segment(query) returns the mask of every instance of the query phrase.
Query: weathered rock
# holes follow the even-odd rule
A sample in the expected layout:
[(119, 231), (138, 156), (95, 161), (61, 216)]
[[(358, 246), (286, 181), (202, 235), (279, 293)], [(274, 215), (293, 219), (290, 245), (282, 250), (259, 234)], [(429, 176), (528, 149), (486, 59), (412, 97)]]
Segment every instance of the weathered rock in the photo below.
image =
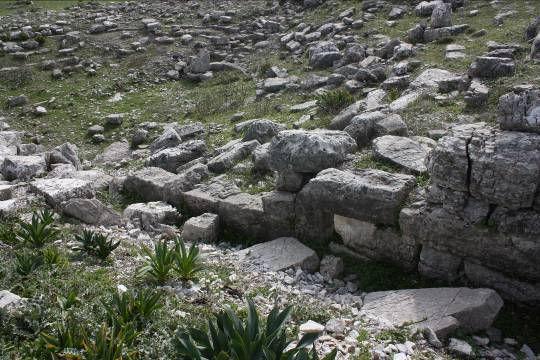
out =
[(28, 180), (44, 174), (46, 170), (46, 164), (44, 156), (34, 155), (32, 156), (6, 156), (3, 160), (1, 169), (1, 173), (6, 180)]
[(318, 68), (327, 68), (332, 66), (335, 61), (340, 60), (342, 56), (339, 50), (333, 42), (323, 41), (316, 44), (309, 48), (309, 63), (311, 67)]
[(21, 307), (24, 303), (24, 299), (17, 295), (6, 290), (1, 290), (0, 293), (0, 310), (8, 313), (13, 311)]
[(432, 328), (439, 338), (445, 338), (452, 332), (458, 330), (466, 332), (475, 332), (487, 329), (495, 319), (503, 304), (502, 300), (496, 292), (490, 289), (450, 288), (431, 288), (427, 289), (420, 289), (388, 291), (369, 293), (364, 300), (364, 305), (361, 312), (368, 317), (377, 318), (392, 327), (401, 326), (406, 323), (413, 324), (414, 328), (421, 329), (427, 327)]
[(88, 181), (77, 179), (38, 179), (30, 183), (30, 189), (35, 193), (44, 196), (48, 204), (53, 207), (58, 207), (63, 202), (73, 198), (93, 198), (95, 194), (90, 182)]
[(183, 143), (173, 148), (166, 148), (154, 153), (148, 158), (147, 163), (148, 166), (157, 167), (161, 168), (170, 172), (176, 172), (177, 168), (193, 160), (202, 156), (206, 151), (206, 143), (201, 140), (192, 140)]
[(100, 201), (96, 199), (73, 198), (63, 202), (60, 206), (64, 214), (68, 216), (79, 220), (87, 224), (108, 226), (121, 224), (122, 220), (121, 216), (111, 209), (106, 206)]
[(375, 158), (390, 162), (403, 168), (408, 172), (418, 174), (427, 172), (427, 168), (425, 164), (425, 160), (428, 154), (428, 149), (418, 142), (406, 137), (387, 135), (385, 136), (379, 137), (373, 140), (373, 153)]
[(337, 166), (343, 162), (347, 154), (352, 152), (356, 149), (356, 145), (354, 141), (347, 133), (340, 131), (334, 131), (322, 130), (314, 131), (292, 130), (287, 130), (279, 133), (272, 141), (269, 150), (269, 162), (271, 167), (275, 170), (281, 171), (288, 170), (304, 173), (315, 173), (326, 168)]
[(231, 181), (223, 175), (214, 178), (207, 184), (198, 185), (195, 189), (188, 191), (182, 194), (183, 201), (183, 205), (191, 215), (200, 215), (204, 213), (218, 213), (218, 209), (219, 201), (233, 195), (241, 193), (240, 189)]
[(135, 223), (143, 229), (152, 231), (153, 230), (159, 229), (161, 224), (174, 225), (178, 224), (181, 219), (181, 216), (176, 209), (166, 203), (159, 201), (155, 202), (143, 203), (137, 203), (129, 205), (124, 211), (123, 216)]
[(242, 238), (254, 241), (268, 240), (269, 236), (265, 220), (265, 216), (261, 197), (245, 193), (240, 193), (224, 198), (226, 199), (219, 200), (217, 212), (224, 227), (232, 233)]
[(81, 163), (78, 156), (78, 147), (70, 143), (64, 143), (46, 154), (46, 158), (47, 164), (49, 168), (54, 164), (70, 164), (74, 166), (78, 171), (81, 167)]
[(267, 119), (257, 119), (246, 126), (243, 141), (257, 140), (262, 144), (268, 142), (279, 132), (285, 129), (285, 125), (279, 124)]
[(295, 238), (282, 237), (268, 242), (252, 246), (239, 252), (240, 258), (258, 266), (267, 271), (278, 271), (287, 269), (293, 267), (299, 267), (308, 272), (313, 272), (317, 271), (319, 264), (319, 259), (316, 252), (304, 245)]
[(182, 239), (189, 242), (208, 242), (213, 243), (218, 240), (219, 232), (219, 218), (217, 214), (206, 213), (199, 216), (191, 218), (184, 223), (181, 234)]
[(460, 357), (464, 357), (467, 358), (472, 357), (474, 353), (471, 345), (465, 341), (454, 338), (451, 338), (448, 347), (449, 352), (450, 352)]
[(186, 70), (187, 73), (192, 73), (197, 74), (204, 73), (210, 70), (210, 53), (205, 49), (201, 49), (196, 56), (191, 56)]
[(155, 153), (161, 150), (178, 146), (182, 141), (181, 137), (176, 130), (172, 127), (167, 127), (162, 134), (155, 140), (154, 140), (150, 146), (151, 153)]
[(506, 76), (513, 76), (515, 73), (515, 69), (516, 67), (514, 62), (511, 58), (507, 58), (484, 56), (478, 56), (469, 69), (469, 76), (473, 77), (486, 78), (496, 78)]
[(124, 191), (133, 194), (146, 201), (155, 201), (162, 200), (163, 198), (164, 189), (167, 183), (175, 178), (175, 175), (160, 168), (151, 167), (147, 167), (128, 175), (123, 185)]
[(281, 191), (274, 191), (263, 194), (262, 199), (263, 209), (265, 216), (265, 220), (268, 226), (267, 230), (269, 234), (269, 238), (288, 237), (294, 236), (295, 231), (294, 226), (294, 221), (295, 203), (296, 195), (293, 193)]
[(433, 9), (431, 16), (431, 27), (436, 28), (447, 27), (452, 26), (452, 11), (451, 4), (447, 3), (437, 3)]
[(251, 154), (260, 144), (257, 140), (253, 140), (245, 142), (237, 142), (233, 140), (224, 152), (221, 153), (208, 161), (207, 165), (209, 170), (215, 173), (222, 173), (228, 170), (233, 167), (235, 163), (245, 158)]
[(540, 133), (540, 89), (534, 89), (526, 88), (521, 91), (515, 91), (504, 95), (499, 98), (498, 112), (499, 111), (498, 119), (501, 129), (506, 130), (524, 131)]
[(132, 155), (132, 151), (128, 142), (126, 141), (118, 141), (120, 142), (115, 142), (110, 145), (104, 150), (102, 154), (96, 156), (95, 161), (96, 163), (101, 164), (115, 166), (124, 161), (131, 159)]
[[(321, 259), (320, 266), (320, 273), (329, 279), (333, 279), (338, 278), (343, 274), (344, 266), (342, 258), (331, 255), (326, 255)], [(328, 329), (328, 323), (327, 326)], [(331, 331), (334, 332), (336, 331)]]
[(342, 130), (349, 125), (350, 121), (362, 110), (367, 106), (363, 101), (357, 101), (340, 112), (337, 116), (333, 118), (329, 126), (330, 129), (337, 130)]

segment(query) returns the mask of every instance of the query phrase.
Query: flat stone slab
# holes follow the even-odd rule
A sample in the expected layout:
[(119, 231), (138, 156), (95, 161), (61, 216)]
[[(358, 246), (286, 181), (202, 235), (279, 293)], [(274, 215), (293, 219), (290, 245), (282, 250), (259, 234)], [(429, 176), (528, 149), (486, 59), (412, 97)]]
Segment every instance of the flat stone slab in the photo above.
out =
[(142, 229), (151, 230), (158, 228), (160, 224), (175, 225), (180, 221), (181, 216), (175, 208), (165, 202), (157, 201), (158, 202), (138, 203), (129, 205), (124, 211), (123, 216), (138, 224)]
[(375, 157), (392, 163), (412, 173), (418, 174), (427, 172), (425, 161), (428, 154), (428, 149), (420, 143), (407, 137), (389, 135), (385, 135), (373, 140), (373, 153)]
[(44, 196), (47, 202), (50, 206), (55, 207), (59, 205), (63, 202), (73, 198), (93, 198), (95, 194), (91, 182), (79, 179), (60, 179), (54, 178), (52, 179), (37, 179), (30, 184), (32, 191), (40, 195)]
[(439, 338), (445, 338), (452, 332), (458, 329), (467, 332), (474, 332), (489, 328), (503, 305), (503, 301), (493, 289), (475, 289), (463, 288), (433, 288), (375, 292), (367, 294), (364, 300), (364, 305), (362, 309), (362, 314), (370, 318), (375, 318), (389, 327), (397, 327), (409, 323), (414, 329), (431, 328)]
[(315, 251), (306, 246), (296, 239), (288, 237), (283, 237), (268, 242), (255, 245), (240, 251), (239, 254), (242, 260), (247, 261), (259, 266), (268, 271), (278, 271), (287, 269), (293, 267), (301, 267), (304, 271), (313, 272), (317, 271), (319, 264), (319, 259)]

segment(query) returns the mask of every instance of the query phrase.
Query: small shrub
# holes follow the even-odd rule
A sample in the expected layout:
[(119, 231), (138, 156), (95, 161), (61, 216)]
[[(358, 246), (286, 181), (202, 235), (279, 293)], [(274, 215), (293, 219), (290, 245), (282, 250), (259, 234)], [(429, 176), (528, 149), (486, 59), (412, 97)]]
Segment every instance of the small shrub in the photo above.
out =
[(56, 239), (58, 232), (53, 226), (54, 221), (53, 214), (47, 208), (39, 213), (34, 212), (31, 222), (20, 222), (20, 228), (16, 233), (17, 240), (27, 246), (30, 246), (36, 248), (40, 248)]
[(124, 328), (129, 325), (133, 325), (136, 329), (140, 330), (156, 310), (162, 306), (159, 302), (162, 294), (146, 289), (135, 292), (129, 291), (122, 293), (114, 293), (110, 303), (103, 303), (107, 313), (109, 324), (116, 328)]
[(159, 284), (164, 284), (169, 278), (174, 265), (176, 255), (175, 249), (169, 249), (165, 241), (159, 241), (154, 244), (154, 249), (153, 251), (146, 247), (143, 248), (143, 252), (148, 258), (147, 263), (139, 269), (139, 275), (148, 277), (153, 281)]
[[(318, 358), (314, 349), (310, 349), (319, 334), (307, 334), (302, 337), (294, 348), (286, 351), (292, 341), (287, 338), (285, 324), (290, 315), (292, 307), (288, 307), (280, 312), (278, 308), (274, 307), (265, 321), (261, 321), (253, 302), (248, 299), (248, 310), (247, 319), (243, 320), (229, 308), (215, 316), (215, 320), (208, 320), (208, 332), (198, 329), (191, 329), (190, 331), (177, 334), (174, 341), (176, 349), (181, 359), (199, 360), (206, 359), (235, 359), (239, 360), (262, 359), (314, 360)], [(324, 358), (324, 360), (331, 360), (335, 359), (337, 351), (335, 350)]]
[(76, 240), (78, 241), (78, 245), (75, 249), (81, 252), (85, 252), (92, 256), (96, 257), (102, 260), (106, 260), (113, 251), (120, 245), (120, 241), (114, 243), (114, 241), (109, 239), (107, 235), (100, 234), (90, 230), (84, 230), (81, 234), (75, 236)]
[(317, 103), (322, 112), (332, 114), (336, 114), (354, 102), (354, 97), (347, 91), (340, 89), (335, 90), (329, 91), (319, 95), (316, 97)]
[(194, 278), (195, 274), (202, 270), (202, 264), (201, 259), (199, 253), (199, 248), (192, 244), (188, 251), (184, 242), (180, 239), (176, 239), (175, 250), (176, 254), (175, 256), (174, 271), (179, 275), (181, 279), (185, 281)]
[(32, 251), (28, 249), (23, 249), (23, 250), (15, 253), (15, 262), (14, 264), (16, 273), (22, 276), (27, 276), (37, 269), (37, 268), (43, 264), (43, 260), (41, 255)]

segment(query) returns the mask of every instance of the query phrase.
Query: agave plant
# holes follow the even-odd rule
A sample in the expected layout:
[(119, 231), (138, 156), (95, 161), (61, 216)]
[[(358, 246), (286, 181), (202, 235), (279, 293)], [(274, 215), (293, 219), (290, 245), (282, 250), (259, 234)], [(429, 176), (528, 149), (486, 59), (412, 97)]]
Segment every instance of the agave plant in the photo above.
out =
[(113, 294), (110, 303), (102, 302), (105, 308), (107, 313), (109, 324), (114, 327), (119, 329), (131, 325), (140, 330), (144, 324), (161, 305), (159, 302), (161, 298), (161, 294), (148, 289), (144, 289), (136, 292), (130, 291), (121, 293), (117, 292)]
[(345, 90), (339, 89), (326, 92), (317, 96), (317, 103), (322, 112), (333, 114), (337, 113), (354, 102), (354, 97), (350, 93)]
[(120, 241), (116, 242), (108, 238), (108, 235), (101, 234), (90, 230), (84, 229), (82, 233), (75, 236), (75, 238), (78, 242), (78, 246), (74, 249), (76, 250), (87, 253), (102, 260), (106, 260), (113, 251), (120, 245)]
[(109, 328), (106, 324), (102, 324), (100, 328), (95, 335), (91, 338), (85, 335), (85, 339), (83, 340), (84, 356), (84, 360), (115, 360), (134, 359), (135, 357), (136, 351), (130, 348), (133, 342), (136, 337), (137, 333), (132, 327), (126, 326), (119, 330), (115, 328)]
[[(42, 332), (39, 336), (45, 345), (46, 349), (51, 353), (63, 356), (59, 358), (74, 359), (81, 359), (80, 349), (82, 349), (84, 340), (84, 329), (73, 318), (69, 317), (61, 322), (56, 323), (51, 332)], [(70, 357), (64, 356), (69, 354)], [(74, 357), (78, 355), (80, 357)]]
[(182, 280), (189, 280), (193, 278), (197, 272), (202, 271), (202, 262), (199, 254), (200, 252), (199, 248), (192, 244), (188, 251), (184, 242), (179, 238), (175, 238), (175, 256), (174, 271), (179, 275)]
[(52, 246), (48, 246), (48, 247), (43, 248), (41, 252), (43, 259), (44, 264), (48, 266), (52, 266), (54, 265), (58, 266), (62, 266), (68, 263), (67, 259), (57, 247)]
[(22, 221), (19, 223), (20, 227), (16, 234), (17, 240), (25, 245), (36, 248), (40, 248), (54, 240), (58, 234), (58, 230), (53, 227), (54, 220), (53, 213), (46, 209), (38, 213), (35, 212), (32, 216), (31, 222), (26, 222)]
[(154, 244), (154, 249), (153, 251), (146, 247), (143, 248), (143, 252), (148, 258), (146, 264), (139, 269), (139, 275), (148, 277), (153, 281), (159, 284), (164, 284), (169, 279), (171, 271), (173, 270), (176, 256), (175, 248), (169, 249), (165, 241), (159, 241)]
[[(177, 334), (174, 340), (175, 347), (181, 359), (200, 360), (210, 359), (233, 360), (317, 360), (318, 356), (312, 346), (318, 335), (314, 334), (307, 334), (302, 337), (294, 348), (286, 351), (291, 343), (286, 334), (285, 324), (290, 315), (292, 308), (288, 307), (281, 311), (276, 307), (272, 309), (265, 322), (261, 322), (253, 301), (248, 298), (248, 315), (246, 320), (242, 321), (235, 312), (228, 308), (220, 313), (215, 315), (215, 319), (208, 321), (208, 331), (193, 328), (188, 331)], [(324, 357), (324, 360), (334, 360), (336, 355), (336, 350)]]
[(28, 249), (23, 250), (15, 253), (15, 260), (14, 264), (16, 273), (22, 276), (27, 276), (30, 274), (40, 266), (41, 266), (43, 262), (43, 258), (40, 254), (35, 252)]

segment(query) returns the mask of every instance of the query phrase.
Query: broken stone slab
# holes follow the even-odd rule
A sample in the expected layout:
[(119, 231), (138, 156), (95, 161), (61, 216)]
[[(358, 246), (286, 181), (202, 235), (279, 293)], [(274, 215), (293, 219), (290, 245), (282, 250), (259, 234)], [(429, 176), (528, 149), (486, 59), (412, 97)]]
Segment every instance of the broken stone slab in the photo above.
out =
[(257, 147), (261, 145), (257, 140), (253, 140), (245, 142), (234, 142), (231, 147), (227, 150), (221, 153), (208, 161), (207, 165), (209, 170), (217, 174), (222, 173), (228, 170), (233, 167), (235, 163), (245, 158), (251, 154)]
[(3, 160), (1, 172), (5, 179), (10, 181), (15, 180), (29, 180), (35, 177), (42, 175), (46, 172), (46, 163), (44, 157), (39, 155), (33, 155), (29, 156), (6, 156)]
[(129, 205), (124, 211), (123, 216), (136, 224), (140, 227), (140, 228), (151, 231), (158, 229), (162, 224), (175, 225), (179, 223), (181, 219), (181, 216), (175, 208), (165, 202), (157, 201), (158, 202), (138, 203)]
[(46, 161), (49, 168), (54, 164), (70, 164), (74, 166), (76, 170), (81, 170), (81, 163), (79, 159), (77, 146), (70, 143), (65, 143), (56, 147), (52, 150), (46, 154)]
[(197, 163), (182, 171), (179, 171), (179, 175), (172, 178), (164, 184), (163, 188), (162, 199), (170, 204), (179, 208), (183, 206), (183, 201), (184, 193), (193, 189), (205, 179), (210, 176), (210, 174), (206, 165), (201, 163)]
[(175, 174), (172, 173), (160, 168), (152, 167), (146, 167), (128, 175), (123, 186), (124, 191), (135, 195), (145, 201), (155, 201), (162, 200), (163, 198), (164, 189), (167, 183), (175, 178)]
[(266, 78), (264, 82), (263, 87), (264, 91), (271, 93), (279, 92), (281, 90), (285, 89), (288, 84), (292, 81), (288, 78)]
[(122, 224), (122, 217), (117, 213), (103, 204), (102, 202), (96, 199), (73, 198), (63, 202), (60, 206), (64, 214), (68, 216), (79, 220), (87, 224), (109, 226)]
[(177, 168), (193, 160), (202, 156), (206, 151), (206, 145), (205, 141), (199, 140), (191, 140), (172, 148), (166, 148), (154, 153), (147, 159), (147, 166), (158, 167), (170, 172), (176, 172)]
[(293, 130), (287, 130), (281, 132), (274, 137), (269, 148), (269, 163), (272, 169), (279, 171), (284, 170), (290, 170), (295, 172), (308, 173), (314, 173), (327, 168), (338, 166), (345, 160), (347, 154), (354, 152), (356, 149), (356, 143), (348, 134), (342, 131), (320, 130), (315, 131)]
[(265, 220), (268, 226), (269, 238), (287, 237), (294, 236), (294, 223), (295, 201), (296, 195), (293, 193), (282, 191), (272, 191), (262, 195), (263, 210), (265, 215)]
[(445, 339), (451, 333), (457, 330), (471, 333), (487, 329), (492, 324), (503, 305), (503, 301), (495, 291), (490, 289), (452, 288), (429, 288), (425, 289), (415, 289), (375, 292), (366, 295), (361, 313), (369, 318), (375, 318), (390, 327), (397, 327), (411, 323), (413, 328), (420, 329), (428, 327), (432, 329), (440, 339)]
[(365, 102), (361, 100), (354, 103), (350, 105), (339, 113), (338, 115), (333, 118), (329, 126), (329, 129), (336, 130), (343, 130), (347, 126), (348, 126), (352, 118), (358, 114), (363, 110), (364, 110), (366, 106)]
[(59, 207), (63, 202), (73, 198), (94, 198), (95, 192), (90, 182), (85, 180), (77, 179), (55, 179), (37, 179), (30, 183), (30, 188), (33, 193), (44, 196), (48, 204), (52, 207)]
[(515, 89), (515, 91), (501, 96), (499, 99), (498, 110), (498, 119), (501, 129), (505, 130), (522, 131), (540, 133), (540, 89), (536, 89), (529, 86)]
[(412, 139), (405, 137), (389, 135), (384, 135), (373, 140), (373, 154), (376, 159), (387, 161), (404, 169), (408, 172), (416, 174), (426, 173), (427, 169), (425, 161), (429, 151), (424, 145)]
[(287, 237), (283, 237), (265, 243), (257, 244), (246, 249), (242, 250), (238, 253), (242, 261), (245, 261), (257, 266), (266, 271), (281, 271), (290, 268), (299, 267), (308, 272), (314, 272), (318, 270), (319, 264), (319, 259), (316, 253), (311, 249), (303, 244), (295, 238)]
[(399, 212), (404, 201), (416, 183), (412, 175), (394, 174), (378, 170), (366, 169), (367, 170), (346, 171), (335, 169), (328, 169), (318, 173), (316, 177), (310, 180), (297, 195), (295, 212), (296, 216), (296, 234), (302, 239), (317, 241), (324, 241), (331, 237), (334, 230), (334, 214), (340, 215), (380, 225), (393, 225), (397, 224)]
[(217, 214), (205, 213), (199, 216), (190, 218), (184, 223), (181, 234), (182, 239), (189, 242), (208, 242), (213, 243), (217, 242), (219, 234), (219, 217)]

